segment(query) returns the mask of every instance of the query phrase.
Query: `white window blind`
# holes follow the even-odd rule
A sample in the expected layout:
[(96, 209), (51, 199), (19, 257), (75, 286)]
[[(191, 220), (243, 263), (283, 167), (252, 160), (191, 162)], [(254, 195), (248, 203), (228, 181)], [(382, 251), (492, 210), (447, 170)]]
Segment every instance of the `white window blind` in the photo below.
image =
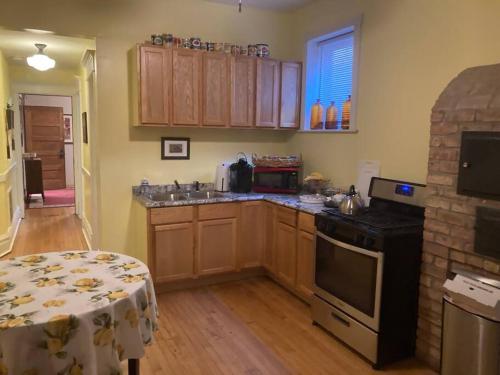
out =
[(319, 42), (318, 45), (320, 53), (319, 90), (318, 97), (325, 110), (333, 100), (339, 111), (339, 117), (342, 110), (342, 105), (349, 95), (352, 95), (353, 65), (353, 55), (354, 33), (352, 32), (346, 34)]

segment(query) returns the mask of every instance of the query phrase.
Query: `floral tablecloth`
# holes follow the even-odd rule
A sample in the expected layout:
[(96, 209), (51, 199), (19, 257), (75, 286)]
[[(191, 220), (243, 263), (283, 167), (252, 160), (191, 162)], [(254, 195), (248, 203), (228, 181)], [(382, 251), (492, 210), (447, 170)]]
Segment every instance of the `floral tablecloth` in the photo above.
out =
[(108, 375), (121, 373), (120, 360), (143, 357), (144, 346), (150, 343), (157, 325), (157, 308), (153, 284), (146, 266), (136, 259), (120, 254), (97, 251), (66, 251), (26, 256), (0, 261), (0, 374), (23, 374), (27, 375), (58, 374), (98, 374)]

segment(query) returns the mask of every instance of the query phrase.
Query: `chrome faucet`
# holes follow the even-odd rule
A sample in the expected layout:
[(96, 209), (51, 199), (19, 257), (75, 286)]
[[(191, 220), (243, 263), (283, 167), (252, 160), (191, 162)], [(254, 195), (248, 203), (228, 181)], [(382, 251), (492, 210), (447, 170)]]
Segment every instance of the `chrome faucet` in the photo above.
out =
[(174, 180), (174, 184), (175, 184), (177, 190), (180, 191), (181, 189), (181, 187), (177, 180)]
[(197, 180), (193, 182), (193, 186), (195, 190), (195, 191), (199, 191), (200, 185), (199, 180), (198, 182)]

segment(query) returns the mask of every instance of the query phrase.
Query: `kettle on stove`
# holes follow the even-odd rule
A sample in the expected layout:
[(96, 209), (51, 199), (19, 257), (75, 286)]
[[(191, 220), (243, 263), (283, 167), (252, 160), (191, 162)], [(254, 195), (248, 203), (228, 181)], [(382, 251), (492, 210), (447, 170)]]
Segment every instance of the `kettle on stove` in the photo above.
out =
[(354, 185), (351, 185), (349, 191), (339, 205), (339, 209), (341, 213), (349, 215), (355, 215), (360, 209), (364, 208), (364, 202), (360, 195), (356, 190)]

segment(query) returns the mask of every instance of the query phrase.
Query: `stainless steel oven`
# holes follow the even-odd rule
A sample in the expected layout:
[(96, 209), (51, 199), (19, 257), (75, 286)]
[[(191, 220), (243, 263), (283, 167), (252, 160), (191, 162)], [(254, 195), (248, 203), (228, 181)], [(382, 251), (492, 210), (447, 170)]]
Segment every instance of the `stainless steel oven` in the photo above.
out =
[[(378, 333), (380, 320), (380, 311), (384, 254), (382, 252), (369, 250), (336, 240), (320, 232), (317, 232), (316, 243), (315, 276), (314, 294)], [(342, 319), (339, 315), (338, 319)]]

